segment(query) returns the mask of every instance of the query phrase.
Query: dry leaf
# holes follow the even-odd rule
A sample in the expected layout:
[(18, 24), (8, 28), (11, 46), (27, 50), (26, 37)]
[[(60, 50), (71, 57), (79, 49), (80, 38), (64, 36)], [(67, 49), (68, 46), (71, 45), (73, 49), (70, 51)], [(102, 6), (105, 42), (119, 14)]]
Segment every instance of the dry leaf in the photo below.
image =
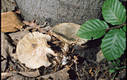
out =
[(14, 32), (18, 30), (16, 29), (21, 29), (23, 25), (23, 24), (19, 19), (16, 14), (17, 13), (11, 12), (3, 12), (5, 13), (1, 13), (1, 31), (4, 32)]
[(1, 75), (1, 80), (5, 80), (9, 77), (12, 76), (16, 76), (18, 74), (28, 77), (36, 77), (40, 75), (40, 74), (38, 70), (31, 72), (18, 72), (14, 71), (10, 72), (2, 72)]
[(3, 33), (1, 31), (1, 56), (4, 56), (2, 57), (7, 58), (8, 54), (9, 52), (9, 54), (12, 53), (12, 52), (14, 48), (9, 42), (9, 37)]
[(104, 56), (101, 50), (97, 53), (96, 58), (96, 60), (99, 64), (104, 58)]
[(21, 63), (23, 63), (28, 67), (33, 69), (38, 68), (42, 66), (48, 67), (51, 63), (48, 61), (47, 54), (51, 54), (55, 56), (56, 56), (56, 55), (52, 49), (48, 47), (50, 46), (47, 44), (47, 40), (48, 41), (52, 38), (48, 35), (37, 32), (32, 32), (34, 33), (29, 33), (24, 36), (23, 39), (20, 40), (17, 45), (16, 53), (18, 58)]
[[(68, 72), (69, 68), (63, 68), (63, 69), (54, 73), (49, 74), (39, 77), (39, 78), (43, 78), (45, 80), (49, 80), (49, 78), (53, 78), (53, 80), (69, 80), (69, 76)], [(40, 80), (41, 79), (39, 79), (39, 80)]]

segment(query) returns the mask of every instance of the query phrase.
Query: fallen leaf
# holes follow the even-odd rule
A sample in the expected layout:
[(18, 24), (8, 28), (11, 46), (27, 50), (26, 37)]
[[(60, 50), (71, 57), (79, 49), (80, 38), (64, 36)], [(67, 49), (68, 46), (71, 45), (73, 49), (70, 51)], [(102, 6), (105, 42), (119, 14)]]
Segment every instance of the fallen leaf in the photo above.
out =
[[(1, 80), (3, 80), (8, 79), (6, 78), (13, 76), (11, 77), (16, 76), (19, 75), (17, 74), (25, 76), (30, 78), (31, 76), (31, 78), (39, 76), (40, 74), (38, 70), (31, 72), (18, 72), (14, 71), (8, 72), (2, 72), (1, 75)], [(11, 80), (13, 80), (12, 78)], [(16, 78), (16, 80), (17, 80), (17, 79)]]
[(23, 24), (20, 20), (16, 14), (17, 13), (11, 12), (3, 12), (5, 13), (1, 13), (1, 31), (4, 32), (14, 32), (18, 30), (16, 29), (21, 29), (23, 25)]
[(96, 58), (96, 60), (99, 64), (104, 58), (104, 56), (101, 50), (97, 53)]
[(40, 75), (39, 71), (37, 69), (36, 71), (30, 72), (17, 72), (20, 74), (27, 77), (36, 77)]
[[(52, 73), (39, 77), (40, 78), (42, 78), (48, 80), (51, 78), (54, 80), (69, 80), (69, 76), (68, 72), (69, 68), (63, 68), (63, 69), (54, 73)], [(40, 80), (41, 79), (39, 79), (39, 80)]]
[(14, 48), (9, 42), (9, 37), (3, 33), (1, 31), (1, 57), (2, 55), (5, 59), (6, 58), (9, 56), (7, 55), (12, 53)]

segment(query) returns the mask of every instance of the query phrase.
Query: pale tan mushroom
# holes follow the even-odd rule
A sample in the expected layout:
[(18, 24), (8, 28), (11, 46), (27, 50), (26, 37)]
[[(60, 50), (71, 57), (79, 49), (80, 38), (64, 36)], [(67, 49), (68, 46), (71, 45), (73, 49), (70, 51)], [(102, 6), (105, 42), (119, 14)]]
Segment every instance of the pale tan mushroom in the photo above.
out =
[(80, 27), (80, 25), (73, 23), (63, 23), (59, 24), (55, 26), (51, 29), (50, 33), (62, 41), (68, 44), (76, 43), (77, 44), (81, 44), (87, 42), (87, 40), (85, 39), (79, 38), (76, 34)]
[(80, 25), (73, 23), (63, 23), (59, 24), (55, 26), (50, 30), (50, 34), (54, 36), (64, 43), (65, 43), (65, 46), (62, 48), (65, 50), (62, 50), (67, 52), (68, 51), (67, 47), (68, 49), (68, 45), (73, 44), (81, 45), (82, 44), (87, 42), (89, 40), (83, 39), (81, 38), (76, 35), (77, 31), (80, 29)]
[(16, 51), (17, 57), (20, 62), (25, 64), (28, 68), (32, 68), (33, 69), (38, 68), (42, 66), (48, 67), (51, 63), (49, 62), (47, 56), (45, 55), (50, 54), (51, 54), (55, 56), (56, 56), (56, 55), (52, 49), (51, 49), (47, 43), (47, 41), (48, 41), (52, 38), (48, 35), (37, 32), (31, 32), (33, 33), (29, 33), (24, 36), (23, 39), (22, 39), (18, 42)]

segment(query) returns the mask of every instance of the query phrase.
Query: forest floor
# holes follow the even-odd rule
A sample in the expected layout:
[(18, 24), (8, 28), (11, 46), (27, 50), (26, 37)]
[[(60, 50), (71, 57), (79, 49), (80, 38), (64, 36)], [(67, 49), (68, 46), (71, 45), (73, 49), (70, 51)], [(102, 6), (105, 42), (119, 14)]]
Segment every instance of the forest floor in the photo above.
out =
[[(114, 67), (111, 62), (110, 62), (105, 59), (103, 59), (99, 61), (97, 61), (97, 53), (98, 55), (101, 50), (100, 49), (101, 39), (91, 40), (84, 44), (80, 45), (69, 45), (69, 49), (66, 53), (66, 57), (67, 57), (65, 65), (58, 64), (56, 65), (50, 65), (49, 67), (45, 67), (43, 66), (39, 68), (35, 69), (31, 69), (27, 67), (19, 61), (20, 60), (15, 59), (13, 55), (16, 54), (16, 49), (18, 41), (26, 34), (30, 32), (34, 29), (32, 25), (31, 27), (31, 24), (28, 24), (23, 26), (24, 30), (19, 30), (12, 32), (1, 32), (1, 45), (2, 43), (1, 52), (2, 50), (1, 59), (1, 72), (2, 80), (126, 80), (126, 69), (121, 69), (113, 73), (109, 72), (109, 69), (114, 68)], [(50, 45), (52, 50), (53, 50), (58, 53), (62, 53), (63, 55), (62, 51), (61, 46), (60, 48), (62, 42), (57, 38), (53, 36), (51, 36), (52, 40), (48, 42), (48, 45)], [(120, 62), (119, 66), (126, 66), (126, 54), (124, 54), (120, 59), (119, 58)], [(50, 26), (47, 21), (47, 24), (43, 25), (42, 29), (45, 27)], [(60, 41), (60, 43), (54, 44), (53, 42), (56, 41)], [(48, 30), (47, 30), (45, 34), (48, 34)], [(52, 60), (52, 57), (49, 57), (49, 62), (51, 58)], [(31, 29), (26, 29), (28, 27)], [(37, 25), (35, 22), (34, 25)], [(39, 32), (38, 30), (35, 32)], [(98, 56), (101, 56), (102, 52), (101, 54)], [(17, 14), (20, 15), (22, 14)]]

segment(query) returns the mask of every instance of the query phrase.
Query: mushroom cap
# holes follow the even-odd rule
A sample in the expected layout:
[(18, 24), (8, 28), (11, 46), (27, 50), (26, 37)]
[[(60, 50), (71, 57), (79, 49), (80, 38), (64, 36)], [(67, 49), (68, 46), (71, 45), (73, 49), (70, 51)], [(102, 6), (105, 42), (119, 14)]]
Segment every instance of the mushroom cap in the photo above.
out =
[(50, 50), (52, 49), (48, 47), (47, 41), (48, 41), (52, 38), (48, 35), (37, 32), (33, 32), (31, 33), (26, 34), (20, 41), (19, 41), (17, 45), (16, 52), (18, 59), (20, 62), (25, 64), (28, 68), (32, 68), (33, 69), (38, 68), (42, 66), (48, 67), (51, 63), (49, 62), (47, 56), (45, 55), (50, 54), (51, 54), (55, 56), (56, 56), (56, 55), (53, 50)]
[(78, 30), (80, 29), (80, 25), (73, 23), (62, 23), (60, 24), (59, 24), (53, 27), (51, 31), (50, 31), (52, 35), (53, 35), (62, 41), (64, 41), (66, 43), (70, 44), (74, 43), (81, 44), (87, 42), (87, 40), (81, 38), (76, 35)]

